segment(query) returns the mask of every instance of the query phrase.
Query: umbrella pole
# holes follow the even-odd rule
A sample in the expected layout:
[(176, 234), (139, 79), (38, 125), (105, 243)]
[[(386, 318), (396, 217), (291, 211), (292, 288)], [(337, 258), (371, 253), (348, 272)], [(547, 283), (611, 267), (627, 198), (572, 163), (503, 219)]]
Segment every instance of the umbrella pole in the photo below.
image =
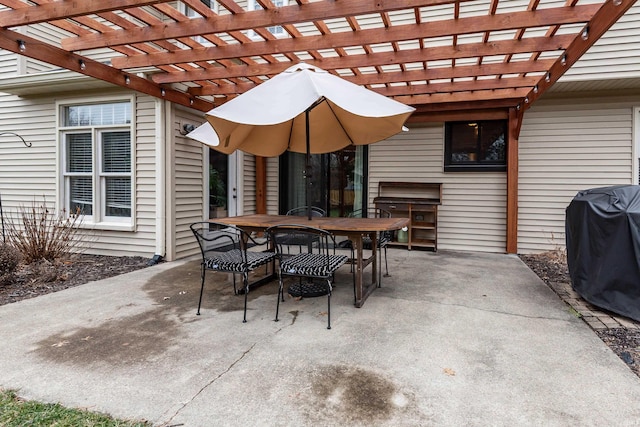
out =
[(306, 174), (305, 178), (306, 180), (305, 184), (306, 188), (306, 200), (308, 220), (312, 220), (312, 211), (310, 201), (311, 184), (310, 177), (310, 134), (309, 113), (310, 109), (305, 110), (305, 119), (306, 141), (306, 153), (305, 164)]

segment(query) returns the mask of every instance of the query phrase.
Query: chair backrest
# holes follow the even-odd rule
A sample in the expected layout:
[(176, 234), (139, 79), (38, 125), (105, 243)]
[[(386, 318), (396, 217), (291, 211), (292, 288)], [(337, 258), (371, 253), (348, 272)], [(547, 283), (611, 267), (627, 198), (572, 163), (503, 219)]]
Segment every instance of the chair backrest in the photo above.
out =
[[(372, 218), (390, 218), (391, 214), (389, 211), (379, 208), (368, 209), (368, 216)], [(363, 209), (357, 209), (348, 214), (348, 217), (360, 218), (363, 217)]]
[(335, 236), (330, 232), (314, 227), (296, 224), (284, 224), (270, 227), (266, 230), (270, 241), (274, 243), (277, 256), (281, 259), (290, 255), (290, 248), (287, 246), (295, 245), (299, 247), (299, 253), (314, 253), (328, 256), (335, 253)]
[(234, 226), (214, 222), (204, 221), (191, 224), (190, 228), (197, 240), (204, 260), (214, 255), (236, 249), (240, 249), (245, 255), (244, 259), (246, 262), (246, 250), (248, 242), (256, 243), (246, 231)]
[[(285, 215), (292, 216), (307, 216), (308, 211), (309, 207), (307, 206), (303, 206), (301, 207), (297, 207), (289, 210)], [(327, 216), (324, 209), (318, 207), (312, 206), (311, 211), (312, 217), (323, 217)]]

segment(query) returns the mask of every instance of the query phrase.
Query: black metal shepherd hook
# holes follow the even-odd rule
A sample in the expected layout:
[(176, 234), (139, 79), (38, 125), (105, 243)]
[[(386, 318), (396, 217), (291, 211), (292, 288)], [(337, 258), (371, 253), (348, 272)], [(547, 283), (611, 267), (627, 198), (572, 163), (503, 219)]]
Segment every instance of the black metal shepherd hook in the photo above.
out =
[(20, 135), (14, 132), (8, 131), (4, 131), (6, 132), (0, 132), (0, 136), (9, 135), (15, 136), (19, 138), (23, 143), (26, 147), (32, 147), (32, 143), (27, 143), (24, 138)]
[[(21, 140), (26, 147), (32, 147), (32, 143), (27, 143), (24, 138), (20, 135), (14, 132), (8, 131), (4, 131), (6, 132), (0, 132), (0, 136), (8, 135), (15, 136)], [(0, 220), (2, 228), (2, 236), (3, 242), (6, 242), (5, 230), (4, 221), (4, 217), (2, 209), (2, 205), (1, 198), (0, 199)]]

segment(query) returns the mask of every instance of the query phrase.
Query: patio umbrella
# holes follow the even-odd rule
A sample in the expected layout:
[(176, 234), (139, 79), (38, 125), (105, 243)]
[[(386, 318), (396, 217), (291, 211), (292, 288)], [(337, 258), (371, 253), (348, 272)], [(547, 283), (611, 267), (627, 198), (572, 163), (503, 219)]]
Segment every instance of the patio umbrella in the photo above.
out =
[(288, 151), (306, 154), (306, 169), (309, 170), (310, 155), (334, 152), (350, 145), (364, 145), (383, 140), (403, 130), (405, 122), (415, 109), (345, 80), (317, 67), (301, 62), (226, 103), (209, 111), (205, 115), (207, 122), (186, 135), (226, 154), (230, 154), (238, 149), (258, 156), (273, 157)]

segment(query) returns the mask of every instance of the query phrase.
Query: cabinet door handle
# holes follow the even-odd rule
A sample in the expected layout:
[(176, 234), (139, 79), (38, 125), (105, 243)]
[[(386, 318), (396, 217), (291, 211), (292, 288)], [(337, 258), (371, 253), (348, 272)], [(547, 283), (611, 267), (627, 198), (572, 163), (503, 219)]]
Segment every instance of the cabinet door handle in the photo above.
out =
[(389, 209), (396, 209), (396, 206), (395, 205), (391, 205), (390, 204)]

